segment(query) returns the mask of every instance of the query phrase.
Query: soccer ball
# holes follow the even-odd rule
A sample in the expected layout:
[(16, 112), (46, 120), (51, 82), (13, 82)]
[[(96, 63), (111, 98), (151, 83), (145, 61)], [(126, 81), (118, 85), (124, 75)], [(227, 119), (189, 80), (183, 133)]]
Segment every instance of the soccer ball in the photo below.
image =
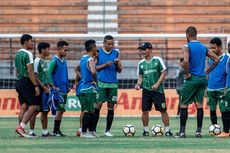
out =
[(152, 136), (162, 136), (164, 131), (162, 127), (160, 126), (162, 125), (155, 125), (151, 128), (151, 132)]
[(134, 136), (135, 135), (135, 131), (136, 131), (133, 125), (129, 124), (128, 124), (124, 126), (123, 131), (124, 135), (130, 137), (130, 136)]
[(221, 132), (221, 128), (218, 124), (214, 124), (210, 126), (209, 129), (209, 134), (212, 136), (219, 135)]

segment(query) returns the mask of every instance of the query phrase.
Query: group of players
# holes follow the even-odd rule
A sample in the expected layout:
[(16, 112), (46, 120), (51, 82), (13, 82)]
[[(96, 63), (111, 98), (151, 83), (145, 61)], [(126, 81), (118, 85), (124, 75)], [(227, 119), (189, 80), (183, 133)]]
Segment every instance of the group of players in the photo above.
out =
[[(33, 62), (33, 54), (29, 51), (33, 49), (32, 36), (25, 34), (21, 38), (22, 49), (18, 51), (15, 57), (15, 63), (17, 79), (16, 88), (21, 106), (19, 116), (19, 123), (15, 131), (22, 137), (35, 137), (34, 125), (37, 112), (41, 111), (42, 137), (53, 136), (65, 136), (60, 129), (62, 118), (65, 108), (67, 94), (70, 90), (68, 82), (68, 78), (67, 63), (64, 57), (66, 56), (69, 49), (69, 44), (65, 41), (59, 41), (57, 44), (57, 53), (51, 60), (48, 65), (45, 59), (49, 56), (49, 51), (50, 45), (44, 41), (38, 44), (39, 55)], [(223, 124), (223, 132), (216, 137), (229, 137), (230, 111), (230, 75), (228, 75), (229, 66), (229, 57), (222, 52), (222, 44), (220, 38), (213, 38), (210, 42), (211, 46), (211, 50), (197, 40), (197, 31), (195, 27), (191, 26), (186, 29), (186, 35), (188, 43), (183, 47), (183, 64), (185, 75), (185, 80), (182, 88), (180, 92), (180, 129), (176, 136), (178, 138), (186, 138), (185, 130), (188, 113), (188, 105), (194, 102), (197, 108), (197, 129), (195, 133), (195, 137), (202, 137), (201, 133), (203, 118), (203, 99), (208, 80), (208, 104), (210, 107), (210, 115), (212, 124), (217, 124), (216, 106), (219, 104), (221, 112)], [(110, 132), (114, 116), (114, 107), (117, 102), (117, 92), (118, 86), (117, 73), (121, 73), (122, 69), (119, 50), (114, 48), (114, 38), (110, 35), (105, 35), (103, 48), (97, 48), (96, 41), (92, 39), (85, 41), (85, 48), (86, 52), (80, 60), (80, 64), (76, 66), (76, 83), (74, 88), (81, 104), (80, 128), (76, 135), (87, 138), (97, 137), (96, 129), (100, 114), (100, 110), (104, 102), (107, 102), (107, 110), (106, 127), (104, 135), (111, 137), (114, 135)], [(161, 112), (162, 120), (165, 126), (165, 136), (173, 136), (169, 123), (169, 116), (167, 112), (163, 83), (166, 75), (166, 67), (162, 59), (152, 54), (153, 48), (151, 43), (146, 42), (137, 47), (144, 58), (138, 65), (138, 79), (134, 89), (138, 90), (142, 88), (142, 110), (143, 136), (149, 136), (149, 131), (148, 127), (149, 119), (149, 112), (154, 104), (156, 110)], [(56, 90), (60, 92), (65, 102), (59, 105), (55, 116), (54, 127), (52, 134), (48, 132), (47, 121), (47, 115), (49, 111), (49, 106), (48, 99), (50, 90)], [(30, 133), (27, 135), (25, 131), (26, 125), (30, 120)], [(210, 59), (206, 68), (206, 55)]]

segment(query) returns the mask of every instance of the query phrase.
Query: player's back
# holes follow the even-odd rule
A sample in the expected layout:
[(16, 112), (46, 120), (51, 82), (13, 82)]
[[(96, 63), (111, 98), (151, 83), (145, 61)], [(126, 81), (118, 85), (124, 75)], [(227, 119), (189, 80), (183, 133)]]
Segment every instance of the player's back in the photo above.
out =
[(190, 41), (187, 45), (188, 45), (189, 53), (189, 72), (194, 75), (199, 76), (204, 76), (206, 75), (205, 70), (205, 64), (207, 52), (207, 50), (206, 46), (199, 42), (200, 41), (195, 40), (194, 41)]

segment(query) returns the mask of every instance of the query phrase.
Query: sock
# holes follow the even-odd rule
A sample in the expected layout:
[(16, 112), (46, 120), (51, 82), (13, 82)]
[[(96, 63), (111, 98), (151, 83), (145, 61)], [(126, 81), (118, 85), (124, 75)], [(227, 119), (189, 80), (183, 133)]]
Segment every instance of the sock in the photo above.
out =
[(79, 131), (82, 132), (82, 128), (79, 128)]
[(186, 122), (188, 117), (188, 108), (181, 108), (180, 111), (180, 133), (185, 133)]
[(60, 128), (61, 120), (55, 120), (54, 123), (54, 131), (60, 131)]
[(226, 117), (225, 112), (221, 112), (221, 117), (223, 125), (223, 131), (225, 132), (226, 128), (226, 124), (225, 121), (226, 123), (225, 117), (225, 115)]
[(170, 130), (170, 126), (165, 126), (165, 132), (169, 132)]
[(48, 129), (43, 129), (42, 134), (47, 135), (48, 133)]
[(89, 113), (87, 112), (85, 112), (82, 119), (82, 132), (85, 133), (86, 133), (90, 123), (91, 118), (90, 120), (91, 117)]
[(95, 111), (93, 115), (93, 131), (97, 132), (96, 131), (97, 124), (100, 116), (100, 110), (95, 108)]
[(217, 124), (217, 119), (216, 110), (214, 111), (210, 111), (210, 115), (211, 123), (213, 124)]
[(34, 129), (30, 129), (29, 132), (29, 134), (33, 134), (34, 133)]
[(145, 132), (146, 132), (150, 131), (148, 130), (148, 126), (144, 126), (143, 128)]
[[(224, 119), (224, 121), (223, 121), (223, 130), (224, 132), (229, 133), (230, 123), (229, 122), (230, 122), (230, 111), (224, 112), (224, 116), (222, 120)], [(223, 114), (223, 113), (222, 114)], [(223, 116), (223, 115), (222, 115)]]
[(203, 108), (197, 108), (197, 131), (195, 132), (201, 132), (203, 120), (203, 114), (204, 116)]
[(25, 125), (22, 121), (20, 124), (20, 125), (24, 130), (26, 127), (26, 123)]
[(106, 131), (104, 132), (110, 131), (112, 124), (114, 116), (114, 110), (108, 110), (107, 118), (106, 127)]
[(94, 114), (93, 113), (89, 113), (90, 117), (89, 126), (88, 128), (90, 132), (93, 132), (94, 131), (94, 127), (93, 116)]

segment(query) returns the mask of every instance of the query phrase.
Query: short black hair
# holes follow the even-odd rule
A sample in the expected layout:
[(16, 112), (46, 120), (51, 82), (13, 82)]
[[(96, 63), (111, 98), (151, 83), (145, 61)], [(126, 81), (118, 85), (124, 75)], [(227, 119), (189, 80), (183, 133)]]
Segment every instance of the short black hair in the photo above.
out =
[(31, 35), (27, 34), (23, 34), (20, 39), (21, 46), (22, 45), (24, 45), (25, 41), (32, 40), (33, 38)]
[(50, 44), (46, 42), (40, 42), (38, 45), (38, 47), (39, 55), (42, 51), (42, 49), (50, 48)]
[(57, 43), (57, 47), (69, 46), (69, 45), (66, 41), (62, 40)]
[(189, 26), (186, 30), (186, 34), (188, 34), (194, 37), (198, 36), (197, 35), (197, 31), (196, 27), (192, 26)]
[(85, 42), (85, 48), (87, 52), (90, 52), (93, 48), (96, 42), (95, 40), (91, 39), (87, 40)]
[(214, 38), (210, 40), (210, 44), (215, 44), (219, 47), (222, 46), (222, 42), (220, 38), (216, 37), (214, 37)]
[(104, 38), (104, 42), (106, 42), (108, 40), (113, 40), (114, 39), (113, 36), (109, 35), (106, 35)]

